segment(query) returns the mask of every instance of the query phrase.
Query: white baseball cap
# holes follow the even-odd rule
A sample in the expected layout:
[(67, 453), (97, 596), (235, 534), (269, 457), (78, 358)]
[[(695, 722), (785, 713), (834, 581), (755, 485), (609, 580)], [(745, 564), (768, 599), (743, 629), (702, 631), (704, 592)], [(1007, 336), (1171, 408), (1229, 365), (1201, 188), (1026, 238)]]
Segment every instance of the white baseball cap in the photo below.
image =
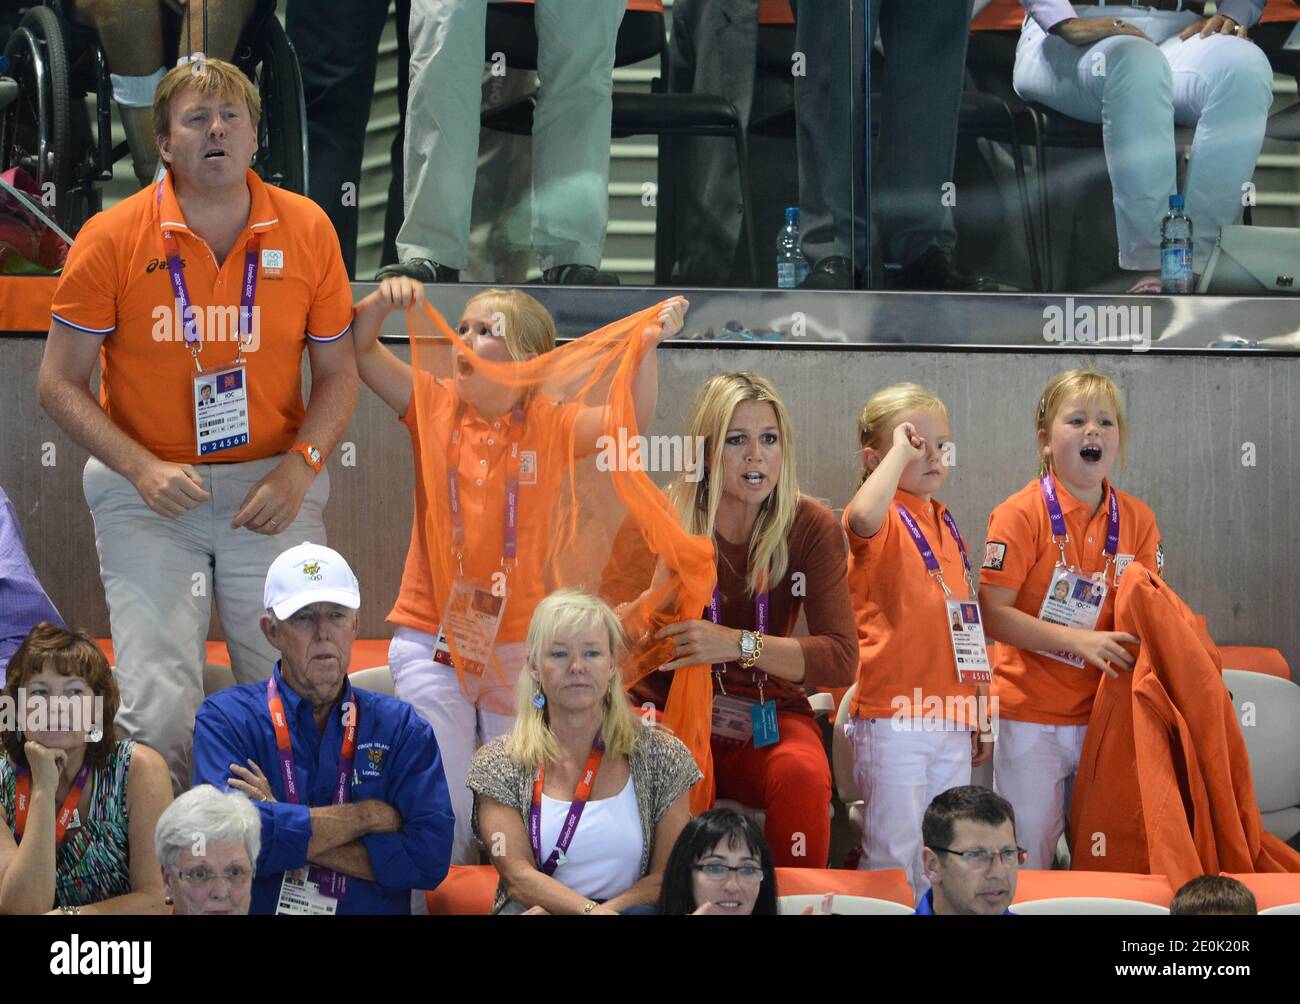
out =
[(342, 555), (326, 546), (305, 542), (282, 552), (269, 567), (265, 584), (264, 607), (273, 611), (276, 617), (284, 621), (305, 606), (317, 602), (331, 602), (353, 609), (360, 608), (360, 596), (358, 580)]

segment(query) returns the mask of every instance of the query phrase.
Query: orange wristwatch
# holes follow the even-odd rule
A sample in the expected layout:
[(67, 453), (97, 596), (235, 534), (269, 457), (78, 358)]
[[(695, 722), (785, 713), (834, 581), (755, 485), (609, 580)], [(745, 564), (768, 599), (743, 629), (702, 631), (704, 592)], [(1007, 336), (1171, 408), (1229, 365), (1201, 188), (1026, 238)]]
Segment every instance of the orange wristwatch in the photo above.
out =
[(314, 445), (301, 443), (293, 446), (290, 451), (299, 453), (316, 474), (320, 473), (324, 464), (323, 458), (319, 450)]

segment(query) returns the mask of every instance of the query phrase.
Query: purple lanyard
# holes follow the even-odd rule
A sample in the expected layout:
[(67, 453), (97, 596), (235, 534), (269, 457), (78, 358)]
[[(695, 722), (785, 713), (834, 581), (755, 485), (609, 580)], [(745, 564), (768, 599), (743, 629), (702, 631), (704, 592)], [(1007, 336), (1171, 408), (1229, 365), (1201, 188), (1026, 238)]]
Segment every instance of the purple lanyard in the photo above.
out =
[(586, 804), (589, 799), (605, 750), (603, 739), (597, 735), (579, 781), (555, 846), (544, 863), (541, 858), (541, 807), (544, 778), (544, 767), (539, 768), (535, 783), (529, 815), (529, 832), (534, 858), (542, 872), (548, 876), (552, 875), (565, 858)]
[[(1040, 478), (1040, 488), (1048, 513), (1052, 529), (1053, 539), (1058, 545), (1062, 567), (1070, 567), (1063, 546), (1069, 541), (1069, 537), (1053, 478), (1050, 472)], [(1113, 562), (1118, 552), (1120, 517), (1116, 490), (1111, 486), (1108, 493), (1108, 511), (1106, 540), (1104, 550), (1106, 557), (1106, 567), (1102, 571), (1103, 580), (1107, 569)]]
[[(195, 360), (196, 369), (202, 370), (198, 363), (198, 353), (203, 347), (197, 329), (197, 322), (181, 264), (178, 243), (172, 231), (163, 230), (163, 239), (168, 271), (175, 299), (180, 306), (185, 342)], [(251, 331), (251, 320), (256, 291), (258, 262), (261, 240), (261, 233), (253, 232), (248, 241), (244, 264), (239, 315), (239, 341), (236, 358), (236, 365), (242, 360), (242, 349)]]
[[(938, 580), (946, 595), (951, 594), (943, 579), (941, 567), (918, 523), (902, 503), (896, 503), (896, 509), (899, 515), (921, 555), (929, 573)], [(941, 517), (957, 543), (962, 559), (967, 582), (973, 596), (974, 590), (968, 554), (962, 537), (951, 514), (945, 509)]]
[[(508, 567), (512, 566), (517, 557), (517, 520), (521, 458), (520, 443), (524, 429), (524, 408), (518, 403), (511, 413), (511, 426), (508, 434), (509, 446), (505, 495), (504, 536), (502, 563)], [(459, 494), (459, 466), (463, 433), (461, 426), (464, 413), (463, 401), (455, 415), (448, 454), (447, 471), (449, 505), (451, 514), (453, 545), (460, 568), (463, 575), (463, 555), (465, 548), (465, 533)]]

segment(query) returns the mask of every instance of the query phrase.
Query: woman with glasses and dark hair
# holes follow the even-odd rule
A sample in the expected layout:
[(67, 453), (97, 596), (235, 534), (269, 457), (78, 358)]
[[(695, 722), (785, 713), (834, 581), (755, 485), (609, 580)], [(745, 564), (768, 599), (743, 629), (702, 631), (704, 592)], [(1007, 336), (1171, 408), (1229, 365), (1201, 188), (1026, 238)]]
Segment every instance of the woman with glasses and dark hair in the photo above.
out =
[(164, 914), (163, 882), (153, 843), (156, 821), (173, 798), (166, 765), (158, 752), (131, 740), (118, 740), (113, 725), (120, 698), (109, 663), (90, 635), (43, 621), (32, 629), (8, 665), (8, 676), (0, 700), (19, 713), (18, 728), (0, 729), (0, 914)]
[(778, 913), (775, 869), (770, 851), (760, 829), (752, 820), (731, 809), (713, 809), (692, 818), (682, 831), (671, 852), (666, 866), (656, 913), (663, 915), (704, 914), (732, 915), (774, 915)]

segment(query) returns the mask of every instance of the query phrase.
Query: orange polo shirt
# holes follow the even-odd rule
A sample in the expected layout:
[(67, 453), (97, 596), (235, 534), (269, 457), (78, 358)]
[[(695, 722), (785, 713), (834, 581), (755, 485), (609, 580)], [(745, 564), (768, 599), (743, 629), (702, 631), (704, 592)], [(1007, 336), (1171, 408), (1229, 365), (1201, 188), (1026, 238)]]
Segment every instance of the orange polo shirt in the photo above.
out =
[[(536, 394), (524, 411), (525, 430), (520, 441), (522, 464), (518, 513), (517, 562), (507, 579), (505, 613), (496, 640), (499, 644), (523, 641), (534, 609), (546, 594), (545, 568), (556, 501), (567, 474), (566, 452), (574, 423), (583, 406), (577, 403), (560, 404)], [(505, 490), (510, 414), (485, 419), (467, 405), (462, 420), (463, 433), (459, 466), (459, 495), (466, 540), (463, 562), (466, 576), (487, 582), (500, 570), (504, 544)], [(414, 398), (401, 421), (410, 430), (415, 461), (415, 516), (401, 587), (388, 621), (435, 635), (442, 624), (434, 595), (427, 542), (428, 482), (435, 488), (431, 503), (450, 513), (445, 463), (430, 477), (424, 466)], [(436, 437), (431, 447), (445, 457), (460, 400), (450, 381), (435, 380), (430, 373), (413, 368), (414, 392), (425, 396), (431, 418), (426, 430)]]
[[(308, 341), (333, 342), (349, 332), (352, 318), (352, 296), (336, 233), (325, 213), (312, 200), (263, 183), (251, 169), (247, 176), (251, 199), (248, 221), (224, 263), (219, 264), (205, 242), (189, 230), (174, 191), (172, 174), (87, 221), (73, 245), (50, 308), (54, 320), (102, 340), (100, 403), (114, 424), (162, 460), (188, 464), (255, 460), (285, 452), (293, 445), (303, 418), (302, 355)], [(194, 363), (187, 347), (166, 264), (162, 235), (164, 224), (175, 233), (191, 302), (201, 315), (199, 361), (205, 371), (219, 369), (235, 360), (239, 335), (238, 314), (246, 244), (255, 232), (262, 234), (252, 338), (244, 354), (249, 395), (249, 443), (200, 458), (196, 453), (193, 390)]]
[[(900, 709), (894, 698), (907, 699), (902, 713), (907, 717), (926, 715), (932, 697), (942, 702), (944, 720), (960, 726), (976, 725), (975, 685), (959, 683), (947, 623), (947, 609), (943, 590), (932, 576), (894, 505), (900, 502), (915, 519), (935, 555), (954, 600), (969, 597), (960, 549), (941, 517), (947, 508), (935, 499), (927, 503), (909, 492), (898, 490), (879, 531), (872, 538), (860, 538), (849, 525), (847, 512), (843, 521), (849, 542), (848, 581), (857, 627), (859, 655), (858, 687), (851, 714), (864, 718), (892, 718)], [(920, 691), (921, 703), (917, 704), (916, 691)]]
[[(980, 584), (1016, 590), (1015, 608), (1037, 618), (1060, 557), (1037, 477), (998, 506), (990, 516)], [(1008, 719), (1050, 725), (1087, 724), (1102, 673), (1090, 665), (1079, 668), (999, 642), (993, 646), (993, 695), (998, 698), (997, 712)], [(1103, 503), (1093, 515), (1086, 504), (1073, 497), (1058, 478), (1057, 493), (1070, 541), (1065, 547), (1066, 560), (1087, 576), (1104, 569), (1109, 482), (1103, 482)], [(1116, 490), (1120, 516), (1117, 565), (1134, 560), (1163, 573), (1163, 547), (1153, 510), (1135, 496)], [(1095, 630), (1113, 631), (1116, 587), (1113, 576)]]

